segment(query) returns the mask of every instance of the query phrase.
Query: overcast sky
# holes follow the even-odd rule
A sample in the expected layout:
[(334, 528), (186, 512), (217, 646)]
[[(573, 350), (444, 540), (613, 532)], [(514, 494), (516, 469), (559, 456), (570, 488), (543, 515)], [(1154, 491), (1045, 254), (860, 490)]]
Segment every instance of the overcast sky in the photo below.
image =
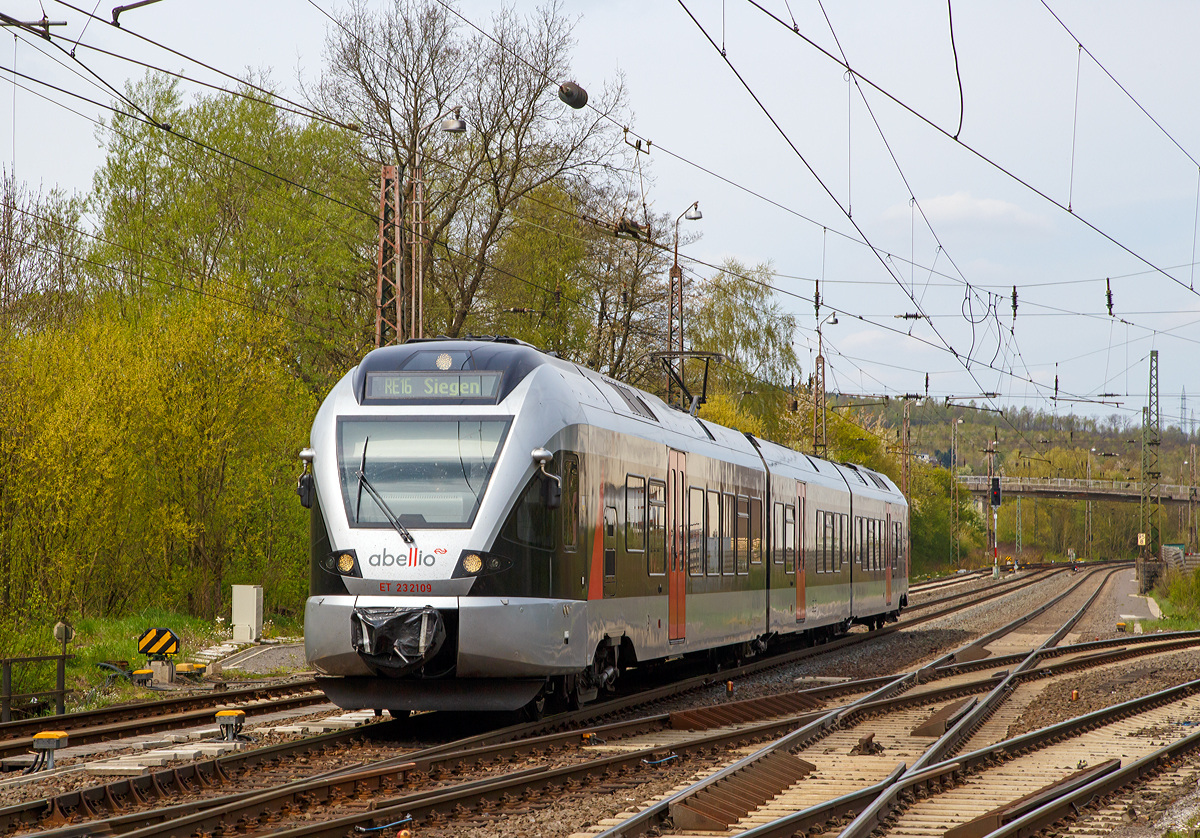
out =
[[(652, 210), (677, 215), (698, 199), (704, 220), (684, 223), (701, 238), (683, 249), (690, 260), (773, 264), (781, 303), (800, 317), (795, 339), (806, 375), (815, 351), (813, 284), (822, 277), (822, 318), (836, 310), (839, 322), (823, 328), (831, 389), (856, 393), (925, 393), (938, 397), (1000, 392), (1000, 403), (1098, 415), (1121, 411), (1139, 420), (1147, 389), (1148, 352), (1159, 349), (1163, 424), (1179, 424), (1181, 390), (1190, 391), (1189, 413), (1200, 408), (1200, 297), (1192, 290), (1200, 168), (1200, 64), (1200, 3), (974, 2), (953, 5), (955, 65), (946, 2), (843, 2), (803, 0), (759, 0), (783, 25), (746, 0), (575, 1), (562, 4), (577, 20), (573, 76), (597, 96), (607, 80), (622, 73), (631, 105), (629, 128), (655, 144), (645, 163)], [(89, 51), (91, 45), (216, 82), (214, 74), (137, 40), (137, 32), (228, 72), (267, 68), (285, 93), (320, 75), (330, 0), (189, 3), (171, 0), (123, 13), (124, 32), (79, 12), (52, 0), (42, 0), (57, 37), (83, 39), (76, 55), (114, 86), (142, 76), (143, 68)], [(104, 155), (89, 119), (103, 115), (95, 106), (43, 89), (55, 105), (14, 87), (9, 73), (0, 73), (0, 160), (30, 185), (85, 191)], [(0, 65), (104, 101), (110, 99), (24, 40), (0, 39)], [(0, 11), (26, 21), (43, 16), (38, 0), (5, 0)], [(460, 12), (485, 28), (496, 4), (462, 0)], [(1121, 407), (1051, 400), (1057, 375), (1061, 396), (1121, 402)], [(817, 47), (848, 59), (859, 84)], [(1111, 278), (1115, 319), (1106, 312), (1106, 278)], [(95, 15), (106, 21), (114, 4), (101, 0)], [(1010, 300), (1014, 284), (1019, 298), (1015, 323)], [(895, 319), (920, 312), (927, 320)]]

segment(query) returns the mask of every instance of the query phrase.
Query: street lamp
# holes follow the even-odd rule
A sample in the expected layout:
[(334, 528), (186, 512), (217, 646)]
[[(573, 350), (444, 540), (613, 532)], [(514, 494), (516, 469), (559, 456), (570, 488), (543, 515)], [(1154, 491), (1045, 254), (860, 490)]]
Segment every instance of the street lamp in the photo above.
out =
[(823, 345), (822, 326), (826, 324), (833, 325), (838, 325), (836, 310), (823, 319), (819, 320), (816, 327), (818, 338), (818, 354), (815, 362), (813, 387), (814, 393), (813, 432), (813, 444), (814, 456), (821, 456), (827, 453), (826, 424), (825, 415), (826, 410), (825, 383), (825, 362), (823, 354)]
[[(703, 216), (698, 207), (698, 201), (697, 200), (676, 218), (674, 232), (674, 257), (673, 264), (669, 272), (670, 283), (669, 298), (668, 333), (667, 352), (684, 352), (683, 327), (683, 286), (682, 273), (678, 263), (679, 223), (681, 219), (693, 221), (701, 220)], [(672, 379), (668, 375), (667, 386), (667, 403), (672, 401)], [(683, 381), (684, 363), (682, 356), (678, 360), (679, 378)], [(676, 330), (676, 311), (678, 315), (678, 327)]]
[(423, 315), (423, 291), (424, 269), (423, 263), (425, 242), (424, 219), (425, 188), (423, 172), (423, 144), (427, 132), (440, 121), (440, 129), (442, 133), (461, 134), (467, 130), (466, 122), (461, 119), (461, 108), (455, 107), (444, 112), (417, 131), (416, 152), (416, 161), (413, 172), (413, 275), (414, 279), (411, 289), (410, 324), (410, 337), (420, 338), (424, 336)]

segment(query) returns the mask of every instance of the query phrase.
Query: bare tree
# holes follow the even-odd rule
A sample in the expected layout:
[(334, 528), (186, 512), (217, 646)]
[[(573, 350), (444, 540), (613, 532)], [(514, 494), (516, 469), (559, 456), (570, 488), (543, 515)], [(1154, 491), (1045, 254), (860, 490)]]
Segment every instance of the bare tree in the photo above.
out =
[[(616, 168), (621, 143), (612, 115), (624, 108), (624, 89), (618, 82), (592, 94), (600, 110), (572, 111), (557, 100), (558, 85), (568, 79), (573, 27), (556, 1), (525, 17), (505, 7), (493, 17), (487, 34), (467, 30), (456, 15), (437, 0), (396, 0), (386, 11), (374, 13), (363, 0), (354, 0), (329, 29), (326, 48), (327, 72), (311, 97), (317, 106), (344, 124), (359, 126), (363, 136), (362, 154), (379, 163), (395, 163), (411, 171), (422, 147), (424, 162), (426, 235), (432, 245), (424, 249), (428, 331), (460, 335), (477, 300), (496, 281), (514, 281), (493, 270), (493, 255), (512, 223), (512, 210), (524, 196), (553, 181), (588, 178)], [(470, 126), (469, 134), (449, 138), (437, 132), (437, 120), (456, 107)]]
[(35, 193), (6, 170), (0, 172), (0, 321), (0, 333), (15, 334), (62, 324), (79, 309), (83, 287), (85, 240), (78, 228), (83, 206), (83, 200), (55, 190), (47, 194)]

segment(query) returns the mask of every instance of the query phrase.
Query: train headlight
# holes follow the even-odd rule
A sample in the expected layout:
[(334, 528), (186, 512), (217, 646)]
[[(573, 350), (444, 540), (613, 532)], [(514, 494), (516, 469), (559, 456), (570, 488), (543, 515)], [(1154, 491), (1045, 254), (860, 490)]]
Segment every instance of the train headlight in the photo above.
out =
[(362, 574), (358, 565), (356, 551), (352, 549), (336, 550), (327, 555), (321, 563), (322, 568), (332, 574), (360, 578)]
[(511, 559), (501, 556), (492, 555), (486, 552), (478, 551), (463, 551), (451, 575), (453, 579), (484, 576), (505, 571), (512, 567), (513, 563)]

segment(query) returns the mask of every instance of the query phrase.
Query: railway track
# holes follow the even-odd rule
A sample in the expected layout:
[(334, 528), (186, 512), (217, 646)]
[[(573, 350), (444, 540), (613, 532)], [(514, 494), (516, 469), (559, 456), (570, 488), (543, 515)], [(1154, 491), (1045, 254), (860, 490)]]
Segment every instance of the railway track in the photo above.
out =
[[(179, 729), (211, 722), (212, 711), (230, 706), (244, 709), (249, 717), (322, 703), (325, 699), (310, 678), (288, 684), (173, 698), (57, 716), (11, 722), (0, 726), (0, 758), (29, 753), (35, 732), (51, 729), (68, 731), (73, 746)], [(719, 681), (735, 680), (758, 672), (882, 637), (1006, 595), (1034, 584), (1046, 577), (1035, 572), (1030, 578), (1006, 580), (986, 589), (952, 594), (914, 606), (900, 621), (873, 632), (854, 633), (816, 647), (795, 649), (713, 674), (683, 679), (682, 687), (637, 692), (639, 703), (669, 697)], [(629, 695), (622, 695), (620, 709), (625, 709)], [(1063, 567), (1052, 572), (1065, 572)]]
[[(262, 793), (244, 792), (206, 804), (186, 803), (164, 808), (154, 789), (155, 778), (136, 778), (104, 787), (101, 794), (80, 792), (73, 802), (69, 796), (25, 808), (23, 815), (11, 809), (0, 812), (0, 829), (37, 826), (44, 829), (57, 821), (107, 812), (115, 817), (88, 825), (85, 831), (108, 831), (131, 835), (201, 834), (234, 825), (241, 831), (277, 831), (291, 818), (321, 817), (322, 825), (301, 824), (283, 834), (341, 834), (352, 826), (379, 826), (398, 807), (421, 819), (436, 822), (457, 813), (484, 811), (484, 820), (501, 811), (512, 813), (522, 806), (537, 808), (546, 794), (586, 794), (588, 788), (636, 785), (647, 764), (688, 759), (688, 769), (708, 763), (718, 768), (728, 748), (743, 748), (829, 714), (818, 709), (765, 721), (751, 720), (701, 732), (678, 730), (670, 715), (611, 723), (593, 731), (598, 740), (585, 750), (579, 731), (544, 734), (539, 738), (507, 745), (501, 741), (532, 731), (512, 729), (379, 762), (329, 779), (298, 781)], [(470, 781), (457, 791), (445, 790), (432, 796), (430, 789), (388, 797), (388, 793), (432, 781), (435, 785), (468, 764), (511, 759), (539, 751), (617, 751), (580, 762), (578, 753), (568, 763), (484, 781)], [(879, 704), (895, 679), (877, 679), (800, 691), (811, 702), (823, 703), (839, 696), (860, 696), (853, 703), (840, 705), (832, 711), (842, 720), (888, 711)], [(283, 747), (270, 756), (253, 751), (195, 765), (191, 777), (178, 776), (193, 792), (198, 785), (226, 786), (254, 765), (285, 757)], [(941, 681), (959, 673), (974, 683), (930, 685), (921, 690), (927, 694), (898, 697), (911, 706), (975, 691), (987, 691), (997, 679), (972, 675), (969, 664), (955, 664), (949, 654), (935, 668)], [(117, 814), (122, 807), (136, 805), (137, 798), (156, 798), (156, 819), (171, 816), (166, 823), (146, 825), (146, 814)], [(332, 817), (343, 803), (351, 807), (369, 799), (374, 808), (367, 815)], [(375, 737), (395, 721), (354, 732), (360, 738)], [(332, 734), (321, 745), (333, 748), (347, 739)], [(485, 815), (491, 800), (497, 808), (491, 815)], [(482, 811), (472, 801), (483, 801)]]

